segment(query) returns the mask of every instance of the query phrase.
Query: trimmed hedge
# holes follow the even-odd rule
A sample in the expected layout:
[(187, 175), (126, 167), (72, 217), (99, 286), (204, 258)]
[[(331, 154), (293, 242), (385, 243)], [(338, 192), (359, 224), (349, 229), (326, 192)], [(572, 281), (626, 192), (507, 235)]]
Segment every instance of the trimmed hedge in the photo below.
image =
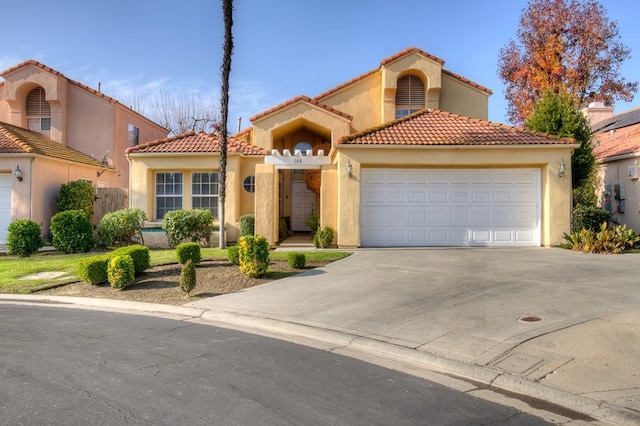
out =
[(146, 213), (139, 209), (136, 208), (132, 209), (123, 209), (107, 213), (100, 220), (97, 230), (97, 237), (99, 245), (104, 247), (116, 245), (144, 244), (141, 230), (147, 218)]
[(81, 210), (66, 210), (58, 213), (52, 217), (50, 224), (50, 229), (52, 236), (52, 245), (58, 250), (67, 253), (85, 253), (90, 251), (95, 245), (95, 240), (93, 234), (92, 226), (86, 214)]
[(101, 255), (97, 256), (93, 256), (81, 259), (78, 264), (78, 274), (82, 280), (92, 285), (96, 285), (108, 282), (107, 268), (110, 257), (109, 255)]
[(204, 209), (195, 209), (191, 210), (175, 210), (167, 212), (164, 216), (162, 226), (166, 233), (169, 246), (174, 249), (179, 243), (187, 241), (197, 242), (204, 246), (209, 246), (213, 219), (211, 211)]
[(180, 288), (186, 293), (189, 298), (190, 295), (190, 291), (192, 291), (196, 284), (197, 278), (195, 265), (191, 259), (188, 259), (181, 269), (180, 278)]
[(227, 257), (230, 262), (235, 265), (239, 265), (239, 247), (237, 246), (231, 246), (227, 248)]
[(185, 265), (190, 259), (194, 264), (200, 263), (202, 259), (201, 256), (201, 249), (199, 244), (194, 242), (189, 242), (187, 243), (182, 243), (177, 246), (176, 250), (178, 261), (181, 265)]
[(247, 214), (240, 217), (239, 220), (240, 234), (241, 236), (250, 235), (254, 235), (255, 227), (255, 218), (253, 214)]
[(128, 255), (117, 255), (110, 258), (108, 263), (107, 270), (108, 280), (112, 288), (123, 289), (131, 285), (135, 282), (135, 271), (133, 259)]
[(95, 189), (90, 182), (82, 180), (75, 180), (62, 185), (56, 199), (56, 207), (59, 213), (60, 212), (71, 210), (82, 210), (89, 220), (91, 218), (94, 212), (93, 208), (96, 194)]
[(87, 283), (94, 285), (105, 283), (109, 281), (107, 271), (109, 262), (112, 257), (127, 255), (132, 259), (134, 267), (134, 275), (137, 275), (150, 267), (150, 257), (149, 250), (146, 246), (138, 245), (132, 245), (119, 248), (107, 254), (93, 256), (81, 259), (78, 264), (78, 275)]
[(132, 259), (134, 263), (135, 274), (139, 274), (141, 273), (150, 267), (150, 252), (148, 247), (141, 245), (132, 245), (121, 247), (112, 251), (110, 255), (111, 257), (121, 255), (129, 255)]
[(586, 229), (596, 232), (600, 231), (601, 224), (604, 222), (608, 222), (610, 215), (609, 211), (594, 206), (576, 205), (573, 210), (572, 215), (572, 231), (574, 232)]
[(246, 275), (253, 278), (261, 277), (267, 272), (269, 264), (269, 246), (265, 237), (261, 236), (243, 236), (238, 240), (239, 252), (239, 263), (241, 272)]
[(8, 232), (7, 241), (6, 240), (8, 254), (13, 255), (17, 255), (23, 257), (28, 257), (44, 246), (44, 241), (41, 236), (41, 229), (39, 224), (29, 219), (19, 219), (11, 222), (7, 228)]
[(287, 255), (287, 259), (289, 266), (296, 269), (300, 269), (305, 267), (306, 261), (306, 257), (304, 253), (294, 252), (289, 252)]

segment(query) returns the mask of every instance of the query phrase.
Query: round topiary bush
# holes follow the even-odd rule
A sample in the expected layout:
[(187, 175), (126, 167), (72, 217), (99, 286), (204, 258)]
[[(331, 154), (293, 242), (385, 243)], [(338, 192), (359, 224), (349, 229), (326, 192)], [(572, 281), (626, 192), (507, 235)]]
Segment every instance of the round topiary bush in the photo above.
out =
[(293, 252), (289, 252), (287, 255), (287, 259), (289, 266), (296, 269), (300, 269), (305, 267), (306, 261), (306, 257), (304, 253)]
[(69, 210), (58, 213), (51, 218), (50, 229), (52, 236), (52, 243), (55, 248), (66, 253), (82, 253), (90, 251), (95, 245), (95, 241), (92, 231), (92, 226), (88, 218), (82, 210)]
[(97, 230), (98, 241), (99, 245), (106, 247), (116, 245), (143, 244), (142, 227), (147, 218), (145, 212), (136, 208), (131, 209), (123, 209), (107, 213), (100, 220)]
[(246, 275), (253, 278), (261, 277), (267, 272), (269, 264), (269, 246), (265, 237), (261, 236), (252, 236), (248, 235), (240, 238), (238, 242), (239, 250), (239, 263), (241, 272)]
[(227, 257), (230, 262), (235, 265), (239, 265), (239, 247), (237, 246), (231, 246), (227, 248)]
[(7, 246), (7, 252), (11, 255), (17, 255), (23, 257), (27, 257), (36, 252), (45, 245), (41, 235), (41, 229), (39, 224), (31, 220), (25, 219), (19, 219), (10, 223), (8, 227)]
[(194, 264), (200, 263), (202, 261), (200, 243), (190, 242), (178, 244), (176, 248), (177, 257), (180, 264), (183, 265), (190, 259)]
[(122, 255), (120, 256), (114, 256), (109, 259), (107, 270), (108, 280), (112, 288), (123, 289), (133, 284), (135, 280), (134, 263), (132, 259), (129, 255)]

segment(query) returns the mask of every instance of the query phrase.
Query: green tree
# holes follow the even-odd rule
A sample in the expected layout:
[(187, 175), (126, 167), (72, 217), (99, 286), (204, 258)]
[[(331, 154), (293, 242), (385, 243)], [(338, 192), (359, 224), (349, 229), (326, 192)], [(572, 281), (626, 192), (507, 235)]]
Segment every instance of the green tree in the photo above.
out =
[(631, 101), (638, 87), (638, 82), (627, 82), (620, 74), (621, 65), (631, 56), (631, 50), (620, 41), (617, 22), (609, 20), (603, 6), (592, 0), (530, 0), (521, 15), (516, 41), (512, 40), (499, 53), (498, 74), (506, 86), (505, 97), (508, 102), (508, 113), (510, 121), (515, 124), (521, 124), (530, 114), (533, 104), (549, 89), (570, 94), (578, 105), (582, 107), (590, 102), (601, 101), (610, 105), (616, 100)]
[(589, 125), (586, 116), (578, 109), (572, 96), (568, 94), (556, 93), (548, 89), (539, 101), (534, 104), (533, 111), (524, 124), (527, 129), (559, 136), (574, 138), (580, 146), (576, 148), (571, 158), (572, 178), (572, 186), (574, 193), (574, 204), (596, 205), (595, 186), (595, 158), (592, 151), (591, 134)]

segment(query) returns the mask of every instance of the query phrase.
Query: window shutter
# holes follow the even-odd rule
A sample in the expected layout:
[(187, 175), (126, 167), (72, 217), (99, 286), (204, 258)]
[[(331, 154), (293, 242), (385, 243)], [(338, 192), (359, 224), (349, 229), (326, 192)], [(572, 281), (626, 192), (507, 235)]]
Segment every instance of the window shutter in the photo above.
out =
[(51, 115), (50, 105), (45, 98), (45, 92), (42, 87), (37, 87), (30, 92), (27, 97), (26, 102), (26, 112), (27, 116), (31, 116), (48, 117)]
[(396, 108), (400, 107), (404, 107), (412, 109), (421, 109), (425, 107), (425, 92), (424, 85), (418, 77), (411, 75), (406, 75), (397, 80), (396, 103)]

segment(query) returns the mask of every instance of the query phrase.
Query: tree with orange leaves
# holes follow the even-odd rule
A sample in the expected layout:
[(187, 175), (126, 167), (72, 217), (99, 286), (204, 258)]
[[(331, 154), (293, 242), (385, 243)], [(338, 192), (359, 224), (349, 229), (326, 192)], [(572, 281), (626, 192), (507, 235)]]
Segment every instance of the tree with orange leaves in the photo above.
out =
[(526, 9), (523, 9), (517, 34), (518, 42), (511, 40), (499, 53), (499, 76), (506, 85), (505, 96), (508, 102), (508, 119), (515, 124), (522, 124), (530, 114), (534, 104), (546, 90), (569, 94), (580, 107), (594, 101), (600, 101), (611, 106), (615, 100), (631, 101), (638, 87), (638, 82), (628, 82), (619, 73), (623, 62), (630, 57), (631, 50), (620, 41), (617, 23), (609, 21), (605, 9), (597, 1), (573, 0), (530, 0)]

